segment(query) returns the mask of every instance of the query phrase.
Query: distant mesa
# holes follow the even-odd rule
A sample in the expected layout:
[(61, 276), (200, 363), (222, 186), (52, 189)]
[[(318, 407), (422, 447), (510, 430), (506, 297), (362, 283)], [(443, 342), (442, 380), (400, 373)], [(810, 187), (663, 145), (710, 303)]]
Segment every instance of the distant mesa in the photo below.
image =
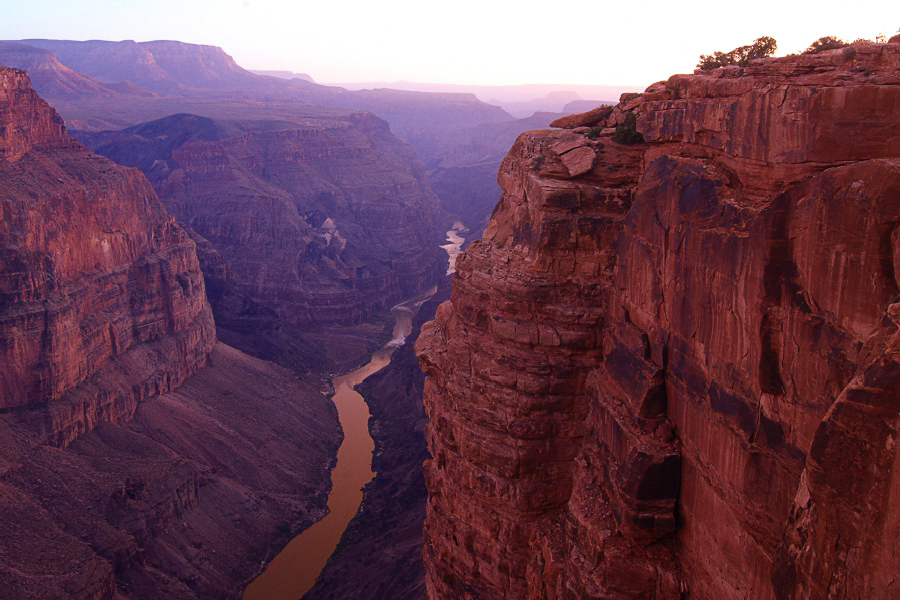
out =
[(75, 71), (59, 62), (51, 51), (20, 42), (0, 42), (0, 65), (27, 70), (33, 86), (39, 89), (44, 96), (51, 98), (89, 98), (119, 96), (125, 95), (151, 97), (153, 93), (138, 87), (128, 82), (119, 82), (112, 84), (102, 82), (94, 78)]
[(115, 83), (126, 81), (158, 93), (168, 93), (181, 89), (244, 89), (253, 81), (262, 79), (239, 66), (221, 48), (166, 40), (147, 42), (121, 41), (117, 42), (96, 40), (84, 41), (29, 39), (22, 41), (30, 45), (52, 52), (61, 63), (74, 70), (107, 83)]
[(537, 112), (562, 112), (564, 106), (570, 102), (582, 100), (581, 96), (576, 92), (569, 90), (560, 90), (551, 92), (541, 97), (519, 101), (503, 101), (496, 98), (491, 98), (487, 103), (499, 106), (517, 118), (525, 118)]
[(563, 107), (561, 113), (578, 114), (587, 112), (604, 105), (612, 106), (618, 103), (616, 100), (575, 100), (568, 103)]
[(263, 76), (269, 76), (284, 79), (299, 79), (315, 83), (313, 79), (310, 75), (303, 73), (299, 73), (283, 70), (250, 70), (252, 73)]

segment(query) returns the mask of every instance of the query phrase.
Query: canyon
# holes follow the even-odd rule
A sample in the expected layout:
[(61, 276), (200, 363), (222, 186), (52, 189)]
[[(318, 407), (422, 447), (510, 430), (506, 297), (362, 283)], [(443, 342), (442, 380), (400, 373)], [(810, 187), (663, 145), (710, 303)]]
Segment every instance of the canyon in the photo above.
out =
[[(576, 116), (543, 113), (517, 120), (466, 95), (335, 88), (249, 73), (218, 48), (173, 42), (0, 41), (0, 62), (16, 61), (31, 72), (0, 67), (0, 514), (0, 598), (236, 598), (282, 546), (324, 516), (341, 431), (330, 377), (361, 365), (388, 339), (386, 308), (442, 280), (387, 367), (358, 386), (372, 413), (373, 471), (358, 512), (307, 598), (370, 597), (452, 599), (891, 598), (898, 568), (897, 376), (900, 372), (900, 37), (884, 45), (865, 42), (818, 54), (774, 58), (671, 78)], [(482, 236), (457, 258), (451, 291), (438, 232), (458, 218)], [(32, 82), (60, 105), (58, 115), (31, 87)]]
[[(473, 93), (406, 91), (379, 84), (370, 89), (349, 89), (317, 84), (304, 77), (273, 77), (243, 69), (221, 48), (171, 41), (139, 42), (84, 41), (29, 39), (0, 43), (0, 64), (30, 70), (35, 89), (53, 104), (74, 132), (116, 131), (184, 112), (220, 120), (281, 120), (293, 122), (318, 121), (362, 110), (371, 112), (388, 123), (394, 136), (415, 148), (438, 196), (451, 218), (461, 218), (476, 229), (486, 220), (500, 193), (496, 183), (496, 171), (507, 149), (520, 132), (545, 126), (560, 114), (538, 113), (530, 117), (516, 119), (499, 107), (481, 102)], [(523, 94), (524, 90), (500, 87), (480, 90), (488, 95)], [(521, 86), (537, 94), (547, 92), (540, 86)], [(579, 109), (566, 107), (566, 115)]]
[(194, 241), (164, 209), (144, 175), (89, 152), (67, 135), (62, 119), (31, 89), (26, 72), (0, 67), (0, 353), (0, 540), (0, 598), (203, 598), (235, 596), (273, 549), (324, 515), (330, 469), (341, 435), (335, 407), (323, 394), (326, 382), (253, 358), (218, 342)]
[(503, 194), (481, 239), (459, 257), (450, 301), (442, 304), (415, 343), (424, 373), (430, 459), (425, 469), (428, 492), (424, 554), (428, 599), (697, 598), (889, 598), (897, 569), (897, 402), (898, 239), (896, 230), (900, 185), (900, 41), (886, 44), (859, 43), (819, 54), (755, 60), (751, 64), (671, 77), (608, 107), (555, 121), (557, 129), (521, 134), (499, 170)]
[(427, 287), (442, 269), (445, 259), (436, 242), (439, 238), (435, 221), (439, 207), (413, 149), (393, 137), (386, 123), (371, 114), (356, 111), (300, 120), (217, 120), (184, 113), (114, 132), (77, 135), (89, 148), (123, 165), (141, 167), (169, 212), (205, 240), (222, 259), (237, 292), (275, 313), (278, 322), (306, 328), (329, 324), (350, 325)]

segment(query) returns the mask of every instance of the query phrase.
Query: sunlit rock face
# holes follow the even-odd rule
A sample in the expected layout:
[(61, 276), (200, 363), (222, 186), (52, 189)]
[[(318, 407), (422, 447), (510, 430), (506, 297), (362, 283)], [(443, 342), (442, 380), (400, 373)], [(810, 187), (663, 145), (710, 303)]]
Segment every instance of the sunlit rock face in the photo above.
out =
[(0, 342), (0, 409), (30, 409), (20, 413), (52, 443), (63, 447), (101, 421), (118, 422), (131, 418), (140, 399), (172, 389), (205, 363), (215, 341), (214, 327), (193, 242), (165, 211), (144, 176), (137, 170), (125, 169), (91, 153), (68, 137), (58, 115), (32, 91), (24, 71), (0, 68)]
[[(882, 597), (898, 568), (897, 450), (896, 315), (900, 193), (900, 45), (858, 43), (847, 49), (672, 77), (622, 101), (617, 107), (556, 123), (569, 129), (522, 134), (498, 174), (504, 193), (483, 239), (459, 258), (452, 297), (424, 329), (416, 348), (425, 373), (431, 459), (425, 467), (430, 495), (424, 544), (429, 598), (855, 598)], [(631, 112), (645, 142), (626, 146), (612, 140)]]

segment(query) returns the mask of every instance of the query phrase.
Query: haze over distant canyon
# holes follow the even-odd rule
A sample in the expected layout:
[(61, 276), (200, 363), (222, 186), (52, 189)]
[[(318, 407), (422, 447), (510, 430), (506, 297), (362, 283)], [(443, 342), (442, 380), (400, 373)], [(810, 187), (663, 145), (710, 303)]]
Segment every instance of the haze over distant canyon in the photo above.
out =
[[(0, 599), (410, 599), (891, 599), (900, 562), (898, 351), (900, 151), (900, 34), (878, 43), (862, 40), (807, 54), (748, 59), (654, 83), (642, 91), (611, 86), (444, 86), (408, 83), (324, 85), (293, 71), (248, 71), (219, 47), (178, 42), (24, 39), (0, 43)], [(328, 542), (305, 542), (318, 528), (328, 531)]]

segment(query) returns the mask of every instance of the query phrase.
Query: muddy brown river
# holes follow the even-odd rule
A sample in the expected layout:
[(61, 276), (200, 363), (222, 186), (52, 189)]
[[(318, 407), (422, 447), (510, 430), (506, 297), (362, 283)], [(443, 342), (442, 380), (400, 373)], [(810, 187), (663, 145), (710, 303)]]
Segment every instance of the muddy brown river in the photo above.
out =
[[(367, 364), (348, 374), (333, 377), (332, 382), (335, 392), (333, 398), (344, 433), (344, 439), (338, 451), (336, 465), (332, 472), (332, 489), (327, 500), (328, 514), (292, 540), (244, 591), (243, 600), (298, 600), (311, 589), (330, 556), (334, 552), (345, 529), (356, 514), (363, 497), (362, 489), (374, 476), (371, 467), (374, 444), (368, 430), (369, 410), (362, 396), (352, 388), (388, 364), (393, 351), (404, 343), (412, 328), (412, 320), (419, 306), (435, 292), (435, 287), (390, 309), (395, 321), (392, 338), (386, 345), (375, 353)], [(443, 246), (451, 260), (448, 272), (452, 274), (456, 257), (464, 240), (459, 234), (468, 230), (458, 221), (447, 233), (447, 244)]]

